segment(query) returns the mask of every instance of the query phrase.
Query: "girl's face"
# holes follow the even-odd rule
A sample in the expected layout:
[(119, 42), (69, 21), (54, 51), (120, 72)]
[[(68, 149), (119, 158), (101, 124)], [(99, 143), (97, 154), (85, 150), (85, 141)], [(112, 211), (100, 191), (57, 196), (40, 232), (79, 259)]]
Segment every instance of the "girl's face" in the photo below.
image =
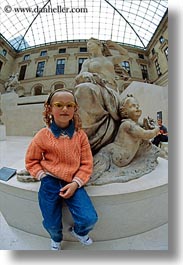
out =
[(65, 128), (69, 126), (69, 121), (73, 119), (74, 112), (75, 112), (77, 108), (76, 105), (74, 98), (72, 94), (66, 91), (62, 91), (64, 92), (58, 92), (55, 94), (53, 96), (51, 100), (51, 114), (53, 115), (55, 123), (60, 127), (63, 128)]

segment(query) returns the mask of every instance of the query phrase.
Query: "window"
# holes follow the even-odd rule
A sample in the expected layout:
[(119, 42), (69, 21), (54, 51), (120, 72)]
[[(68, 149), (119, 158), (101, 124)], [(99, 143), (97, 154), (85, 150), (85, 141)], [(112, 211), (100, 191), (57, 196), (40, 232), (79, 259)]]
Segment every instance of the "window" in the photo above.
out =
[(130, 65), (128, 61), (123, 61), (121, 64), (122, 67), (127, 71), (130, 76), (131, 76), (130, 67)]
[(7, 50), (3, 49), (2, 51), (2, 55), (5, 56), (6, 56), (7, 52)]
[(148, 80), (149, 79), (148, 76), (147, 66), (142, 64), (140, 65), (141, 67), (142, 77), (144, 80)]
[(33, 92), (35, 96), (43, 94), (42, 93), (42, 86), (38, 85), (39, 86), (34, 87), (34, 92)]
[(138, 54), (138, 56), (140, 59), (144, 59), (144, 55), (142, 54)]
[(57, 60), (56, 69), (56, 75), (64, 74), (65, 64), (65, 59), (59, 59)]
[(78, 73), (80, 73), (82, 66), (83, 62), (88, 58), (79, 58), (78, 61)]
[(3, 63), (4, 62), (0, 61), (0, 71), (1, 71)]
[(30, 54), (27, 54), (26, 56), (25, 54), (23, 60), (26, 61), (24, 60), (29, 60), (30, 58)]
[(155, 53), (155, 49), (153, 48), (151, 52), (152, 52), (152, 55), (156, 54)]
[(164, 52), (168, 62), (168, 48), (169, 47), (165, 48)]
[(60, 89), (65, 87), (66, 86), (62, 83), (59, 83), (54, 85), (54, 90)]
[(43, 62), (38, 62), (36, 74), (36, 77), (42, 77), (43, 75), (45, 63), (45, 61), (41, 61)]
[(159, 39), (160, 43), (162, 44), (165, 40), (163, 36), (162, 35)]
[(66, 48), (60, 48), (59, 51), (59, 53), (66, 53)]
[(87, 48), (85, 47), (80, 47), (80, 52), (87, 52)]
[(155, 60), (155, 65), (158, 76), (161, 76), (162, 74), (160, 68), (160, 64), (159, 66), (158, 60)]
[(40, 56), (46, 56), (47, 55), (47, 51), (41, 51)]
[(157, 114), (157, 120), (160, 119), (162, 120), (162, 111), (158, 111)]
[(19, 80), (24, 80), (25, 76), (25, 72), (26, 72), (27, 65), (25, 65), (21, 66), (21, 67), (19, 75)]

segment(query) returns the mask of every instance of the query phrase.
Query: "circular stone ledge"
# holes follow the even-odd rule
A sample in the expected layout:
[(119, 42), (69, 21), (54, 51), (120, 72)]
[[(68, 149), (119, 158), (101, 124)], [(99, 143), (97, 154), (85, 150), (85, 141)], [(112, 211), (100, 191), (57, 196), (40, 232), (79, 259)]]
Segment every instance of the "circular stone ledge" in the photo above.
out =
[[(159, 163), (156, 169), (150, 173), (138, 179), (123, 183), (116, 183), (99, 186), (90, 186), (85, 188), (91, 197), (99, 217), (99, 219), (94, 229), (90, 234), (94, 241), (112, 240), (139, 234), (156, 228), (168, 222), (168, 161), (164, 159), (158, 158)], [(32, 234), (48, 237), (47, 233), (42, 226), (42, 218), (38, 203), (37, 194), (40, 186), (40, 182), (28, 183), (24, 183), (17, 181), (16, 177), (12, 177), (8, 182), (0, 181), (0, 210), (9, 225)], [(69, 234), (67, 231), (70, 225), (72, 225), (72, 218), (65, 204), (63, 210), (64, 240), (75, 241)], [(24, 168), (24, 163), (22, 159), (11, 167), (19, 169)]]

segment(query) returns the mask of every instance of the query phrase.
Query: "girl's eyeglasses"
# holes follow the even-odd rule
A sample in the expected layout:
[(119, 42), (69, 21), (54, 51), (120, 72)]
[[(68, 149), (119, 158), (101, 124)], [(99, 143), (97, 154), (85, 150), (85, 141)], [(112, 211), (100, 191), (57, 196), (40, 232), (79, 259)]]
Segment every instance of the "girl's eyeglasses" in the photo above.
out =
[(53, 105), (53, 106), (57, 108), (62, 109), (65, 107), (67, 107), (67, 109), (70, 109), (76, 106), (76, 103), (74, 102), (65, 102), (67, 103), (61, 102), (55, 102), (51, 104)]

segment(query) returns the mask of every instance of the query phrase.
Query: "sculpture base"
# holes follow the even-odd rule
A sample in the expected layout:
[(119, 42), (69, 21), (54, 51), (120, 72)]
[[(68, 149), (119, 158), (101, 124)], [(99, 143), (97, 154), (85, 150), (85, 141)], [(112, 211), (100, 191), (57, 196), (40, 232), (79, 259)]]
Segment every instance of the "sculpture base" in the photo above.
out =
[[(64, 241), (62, 243), (62, 250), (72, 250), (87, 251), (88, 253), (94, 251), (100, 252), (106, 250), (139, 250), (156, 250), (160, 251), (164, 250), (168, 250), (168, 224), (166, 224), (147, 232), (137, 235), (130, 237), (117, 239), (113, 240), (93, 242), (95, 243), (90, 246), (84, 246), (78, 242)], [(0, 224), (1, 222), (0, 231), (0, 249), (13, 250), (37, 250), (35, 251), (44, 250), (50, 250), (50, 239), (46, 237), (42, 237), (25, 232), (9, 226), (0, 212)]]
[[(156, 169), (150, 173), (138, 179), (133, 180), (126, 183), (116, 183), (99, 186), (93, 186), (85, 187), (92, 200), (98, 213), (99, 219), (94, 230), (90, 233), (94, 241), (107, 241), (136, 235), (156, 228), (168, 222), (168, 161), (160, 158), (158, 158), (159, 163)], [(16, 177), (14, 177), (7, 182), (0, 181), (0, 210), (9, 225), (32, 234), (48, 237), (47, 233), (42, 226), (42, 218), (39, 207), (37, 197), (37, 193), (39, 189), (40, 182), (30, 183), (24, 183), (17, 181)], [(64, 240), (69, 241), (75, 241), (69, 234), (67, 231), (69, 226), (73, 224), (72, 218), (66, 206), (64, 205), (63, 210)], [(23, 160), (19, 162), (11, 166), (18, 169), (24, 168)]]

